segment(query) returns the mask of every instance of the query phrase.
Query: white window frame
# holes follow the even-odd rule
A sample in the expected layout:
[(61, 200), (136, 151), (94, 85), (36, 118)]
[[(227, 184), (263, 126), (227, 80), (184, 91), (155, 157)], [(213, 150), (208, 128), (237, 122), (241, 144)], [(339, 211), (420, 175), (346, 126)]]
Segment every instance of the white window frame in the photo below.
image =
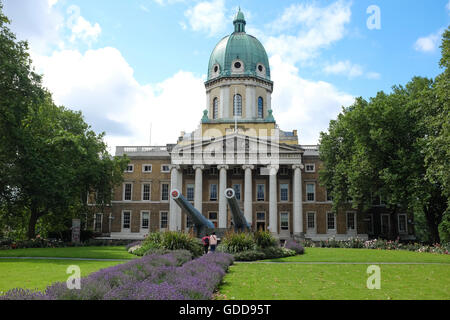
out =
[[(169, 229), (169, 211), (163, 210), (159, 212), (159, 229), (160, 231), (164, 231)], [(167, 221), (166, 222), (167, 226), (166, 228), (162, 228), (162, 214), (165, 213), (167, 217)]]
[[(265, 183), (257, 183), (256, 186), (256, 201), (259, 202), (264, 202), (266, 198), (266, 196)], [(259, 199), (258, 194), (258, 186), (261, 185), (263, 186), (263, 199), (261, 200)]]
[[(305, 166), (305, 173), (315, 173), (315, 163), (306, 163)], [(312, 169), (308, 169), (308, 166), (312, 166), (313, 167)]]
[[(142, 167), (142, 173), (152, 173), (153, 166), (151, 165), (153, 164), (143, 164)], [(145, 168), (147, 166), (151, 167), (150, 168), (150, 171), (146, 171)]]
[[(147, 201), (145, 202), (151, 201), (151, 190), (152, 192), (151, 182), (142, 182), (141, 187), (141, 200), (143, 201)], [(144, 187), (145, 185), (149, 185), (149, 198), (148, 200), (144, 199)]]
[[(289, 220), (290, 216), (288, 211), (281, 211), (279, 214), (280, 224), (280, 228), (281, 232), (286, 231), (284, 232), (289, 232), (290, 230), (290, 225)], [(282, 226), (282, 220), (281, 218), (283, 214), (287, 215), (287, 229), (283, 229)]]
[[(306, 221), (307, 233), (310, 234), (316, 234), (317, 232), (317, 225), (316, 212), (314, 211), (307, 211), (306, 214)], [(312, 228), (309, 227), (309, 215), (311, 214), (313, 215), (314, 223), (314, 227)]]
[[(337, 217), (336, 213), (329, 211), (327, 212), (326, 213), (326, 221), (327, 233), (336, 233), (337, 229)], [(329, 218), (329, 214), (333, 214), (334, 222), (334, 227), (333, 229), (329, 229), (329, 222), (328, 224)]]
[[(316, 183), (314, 182), (306, 182), (305, 187), (305, 195), (306, 197), (305, 202), (311, 202), (309, 203), (316, 202)], [(314, 200), (308, 200), (308, 185), (313, 185), (314, 187), (314, 194), (313, 192), (314, 196)]]
[[(103, 213), (96, 213), (94, 215), (94, 219), (93, 230), (94, 232), (98, 232), (102, 233), (103, 227)], [(96, 230), (97, 216), (99, 214), (100, 216), (100, 231), (98, 231)]]
[[(131, 182), (124, 182), (123, 185), (123, 198), (122, 196), (123, 201), (127, 201), (128, 202), (132, 201), (133, 197), (133, 183)], [(125, 199), (126, 187), (127, 184), (130, 184), (131, 185), (130, 198), (131, 199)]]
[[(140, 227), (141, 233), (147, 230), (148, 232), (150, 229), (150, 221), (151, 211), (147, 210), (141, 210), (140, 213)], [(148, 227), (146, 228), (144, 228), (143, 223), (143, 215), (144, 213), (148, 213)]]
[[(347, 211), (346, 214), (346, 227), (347, 233), (356, 233), (357, 231), (357, 219), (356, 212), (354, 211)], [(348, 222), (349, 224), (348, 216), (349, 218), (349, 214), (353, 214), (354, 224), (354, 229), (349, 229)]]
[[(127, 173), (133, 173), (134, 171), (134, 164), (127, 164), (127, 167), (124, 172)], [(131, 167), (131, 170), (128, 170), (128, 167)]]
[(383, 226), (384, 228), (383, 221), (383, 216), (387, 216), (388, 218), (388, 233), (386, 234), (389, 234), (391, 229), (390, 214), (387, 214), (383, 213), (385, 214), (380, 214), (380, 227), (381, 225), (380, 233), (383, 235), (385, 235), (385, 233), (383, 233)]
[[(170, 198), (170, 183), (168, 182), (161, 182), (160, 185), (160, 196), (161, 202), (165, 202), (163, 203), (169, 202)], [(168, 190), (167, 197), (168, 197), (167, 200), (163, 200), (163, 185), (167, 185), (168, 186), (167, 189)]]
[[(398, 230), (399, 234), (407, 234), (408, 232), (408, 217), (406, 213), (402, 213), (397, 215), (397, 222)], [(404, 216), (405, 218), (405, 230), (400, 230), (400, 216)]]
[[(132, 210), (122, 210), (121, 217), (121, 231), (123, 232), (130, 233), (131, 231), (132, 214)], [(124, 215), (127, 211), (128, 212), (130, 217), (129, 222), (129, 228), (124, 228)]]
[[(280, 181), (279, 186), (279, 195), (280, 199), (278, 200), (281, 202), (288, 202), (290, 201), (289, 190), (290, 192), (289, 188), (290, 189), (289, 187), (289, 183), (287, 182)], [(287, 198), (286, 200), (282, 200), (281, 195), (281, 193), (282, 185), (286, 185), (287, 187)]]

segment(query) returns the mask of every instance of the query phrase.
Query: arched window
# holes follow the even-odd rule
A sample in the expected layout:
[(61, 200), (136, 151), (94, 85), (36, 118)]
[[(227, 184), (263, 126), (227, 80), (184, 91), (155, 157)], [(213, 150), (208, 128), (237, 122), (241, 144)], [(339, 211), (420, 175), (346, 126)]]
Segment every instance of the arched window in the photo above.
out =
[(237, 94), (235, 95), (234, 96), (233, 112), (233, 116), (242, 116), (242, 99), (241, 95)]
[(218, 117), (218, 99), (216, 98), (214, 98), (213, 103), (213, 108), (212, 113), (213, 119), (217, 119)]
[(264, 98), (260, 97), (258, 99), (258, 118), (264, 118), (263, 100), (263, 99)]

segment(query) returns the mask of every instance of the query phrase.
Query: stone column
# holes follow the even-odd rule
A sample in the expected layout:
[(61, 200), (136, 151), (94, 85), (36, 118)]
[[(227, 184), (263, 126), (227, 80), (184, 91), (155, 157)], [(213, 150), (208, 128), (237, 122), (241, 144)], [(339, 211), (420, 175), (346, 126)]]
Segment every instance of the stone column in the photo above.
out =
[(201, 214), (202, 212), (202, 193), (203, 179), (202, 179), (204, 167), (203, 165), (194, 165), (193, 168), (195, 171), (195, 187), (194, 202), (194, 206)]
[(267, 167), (270, 173), (269, 180), (269, 229), (272, 234), (278, 235), (278, 227), (277, 198), (277, 178), (278, 166), (274, 165)]
[(294, 237), (304, 237), (303, 220), (302, 194), (302, 174), (301, 170), (303, 169), (303, 165), (301, 164), (299, 165), (293, 165), (292, 168), (294, 170), (293, 187), (293, 225), (294, 223), (293, 229)]
[(252, 184), (252, 170), (254, 169), (254, 165), (244, 165), (242, 167), (244, 171), (245, 169), (245, 173), (244, 200), (244, 215), (248, 223), (252, 225), (252, 218), (253, 214), (252, 205), (253, 201)]
[(218, 227), (221, 228), (227, 228), (227, 201), (225, 195), (225, 191), (227, 187), (227, 171), (229, 167), (226, 165), (218, 165), (217, 167), (219, 171), (219, 218)]
[(181, 225), (177, 225), (178, 221), (178, 216), (181, 216), (181, 209), (175, 202), (171, 197), (171, 192), (173, 189), (177, 189), (179, 188), (178, 181), (180, 166), (178, 165), (171, 165), (171, 183), (169, 193), (169, 200), (170, 198), (169, 208), (170, 212), (169, 213), (169, 230), (172, 231), (180, 230), (181, 229)]

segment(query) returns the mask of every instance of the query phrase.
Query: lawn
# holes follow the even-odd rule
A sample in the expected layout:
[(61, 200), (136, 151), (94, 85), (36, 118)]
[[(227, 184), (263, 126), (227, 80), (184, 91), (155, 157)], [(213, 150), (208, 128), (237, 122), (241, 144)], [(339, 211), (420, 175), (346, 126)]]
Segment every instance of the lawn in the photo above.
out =
[(124, 246), (100, 246), (98, 247), (77, 247), (55, 248), (36, 248), (24, 249), (4, 250), (0, 250), (0, 257), (47, 257), (70, 258), (82, 258), (105, 259), (134, 259), (138, 257), (131, 254), (126, 251)]
[[(358, 249), (306, 248), (304, 255), (286, 258), (270, 260), (278, 263), (238, 263), (230, 267), (229, 273), (225, 277), (219, 291), (218, 299), (257, 300), (296, 300), (339, 299), (373, 300), (406, 299), (450, 299), (450, 256), (418, 252)], [(378, 264), (383, 262), (396, 263), (411, 263), (398, 265), (390, 264), (379, 264), (381, 271), (381, 289), (369, 290), (366, 286), (368, 277), (367, 268), (370, 264)], [(297, 262), (330, 262), (334, 264), (302, 264)], [(340, 262), (361, 264), (339, 264)], [(438, 263), (433, 265), (419, 263)]]
[(50, 284), (57, 281), (66, 281), (70, 275), (66, 273), (67, 267), (71, 265), (79, 265), (81, 272), (81, 276), (85, 276), (100, 269), (112, 266), (124, 262), (118, 261), (87, 261), (65, 260), (29, 260), (7, 259), (0, 259), (0, 292), (4, 292), (11, 289), (16, 288), (38, 289), (43, 290)]

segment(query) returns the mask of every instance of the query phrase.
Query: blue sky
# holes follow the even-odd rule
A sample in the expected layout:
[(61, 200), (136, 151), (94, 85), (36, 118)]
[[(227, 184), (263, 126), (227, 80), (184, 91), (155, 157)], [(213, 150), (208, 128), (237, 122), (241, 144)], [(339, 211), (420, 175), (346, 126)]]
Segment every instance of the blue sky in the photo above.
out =
[[(13, 20), (11, 27), (21, 39), (28, 39), (37, 70), (44, 73), (44, 83), (53, 92), (56, 103), (81, 111), (96, 131), (106, 131), (109, 145), (163, 144), (175, 142), (181, 130), (192, 131), (197, 125), (206, 106), (203, 86), (210, 54), (217, 42), (233, 30), (232, 19), (239, 5), (246, 16), (248, 33), (255, 35), (263, 44), (268, 52), (275, 86), (273, 97), (274, 117), (283, 130), (299, 129), (301, 144), (317, 144), (319, 132), (326, 129), (329, 121), (339, 113), (342, 105), (350, 105), (356, 96), (371, 97), (381, 90), (389, 91), (393, 85), (406, 83), (415, 75), (433, 77), (439, 73), (440, 33), (450, 25), (450, 0), (398, 0), (310, 1), (200, 0), (196, 1), (178, 0), (3, 0), (5, 13)], [(378, 6), (380, 14), (380, 28), (368, 29), (367, 22), (374, 12), (366, 13), (370, 5)], [(152, 128), (151, 142), (149, 137), (150, 123)]]

